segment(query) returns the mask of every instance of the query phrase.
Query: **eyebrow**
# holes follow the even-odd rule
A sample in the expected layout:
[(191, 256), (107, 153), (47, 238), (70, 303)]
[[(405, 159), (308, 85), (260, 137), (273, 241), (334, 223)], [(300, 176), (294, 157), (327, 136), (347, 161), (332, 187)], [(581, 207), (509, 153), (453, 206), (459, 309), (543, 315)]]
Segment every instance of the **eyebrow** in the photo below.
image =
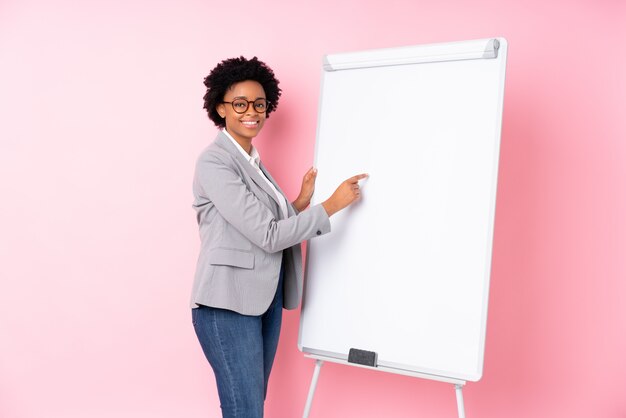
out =
[[(232, 99), (246, 99), (247, 101), (247, 96), (237, 96)], [(264, 97), (258, 97), (254, 100), (259, 99), (267, 99)]]

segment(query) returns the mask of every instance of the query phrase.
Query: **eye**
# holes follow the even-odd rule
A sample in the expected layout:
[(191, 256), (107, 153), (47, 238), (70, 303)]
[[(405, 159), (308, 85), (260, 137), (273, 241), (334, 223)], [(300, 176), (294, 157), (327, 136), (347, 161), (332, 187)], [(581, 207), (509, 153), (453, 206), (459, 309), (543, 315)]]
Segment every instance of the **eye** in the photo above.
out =
[(232, 104), (234, 108), (239, 109), (243, 109), (247, 108), (248, 103), (246, 101), (240, 100), (234, 100)]

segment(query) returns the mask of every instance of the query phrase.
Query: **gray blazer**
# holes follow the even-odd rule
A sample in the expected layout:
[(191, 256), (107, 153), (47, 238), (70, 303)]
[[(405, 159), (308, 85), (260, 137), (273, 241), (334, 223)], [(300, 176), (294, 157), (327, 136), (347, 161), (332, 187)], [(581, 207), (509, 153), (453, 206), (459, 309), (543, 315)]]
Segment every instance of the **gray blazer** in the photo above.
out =
[[(267, 310), (277, 289), (281, 265), (284, 259), (284, 306), (287, 310), (298, 307), (302, 295), (303, 281), (301, 250), (301, 242), (320, 235), (330, 232), (330, 223), (327, 213), (320, 204), (298, 213), (286, 197), (289, 217), (284, 220), (275, 195), (266, 182), (225, 135), (220, 131), (217, 137), (200, 155), (197, 161), (193, 185), (194, 199), (193, 207), (197, 213), (201, 245), (191, 297), (191, 308), (204, 305), (232, 310), (247, 315), (261, 315)], [(261, 163), (260, 168), (279, 191), (285, 195)]]

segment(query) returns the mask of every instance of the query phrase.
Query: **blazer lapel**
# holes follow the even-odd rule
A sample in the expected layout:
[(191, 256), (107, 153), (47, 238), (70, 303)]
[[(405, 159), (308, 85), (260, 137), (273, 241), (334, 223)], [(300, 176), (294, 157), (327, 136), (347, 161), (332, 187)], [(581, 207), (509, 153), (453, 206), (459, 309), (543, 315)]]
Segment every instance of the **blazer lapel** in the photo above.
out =
[(293, 214), (295, 214), (295, 210), (293, 210), (291, 203), (276, 181), (273, 178), (269, 172), (261, 162), (260, 164), (260, 168), (265, 175), (281, 194), (285, 200), (287, 204), (288, 211), (289, 213), (287, 214), (291, 215), (291, 209), (293, 212)]
[[(226, 137), (222, 131), (220, 131), (215, 141), (218, 145), (226, 150), (236, 158), (240, 163), (250, 178), (274, 200), (280, 208), (280, 204), (274, 192), (267, 183), (250, 163), (232, 143), (230, 139)], [(267, 173), (267, 171), (262, 168), (263, 171), (277, 188), (282, 193), (273, 180)]]

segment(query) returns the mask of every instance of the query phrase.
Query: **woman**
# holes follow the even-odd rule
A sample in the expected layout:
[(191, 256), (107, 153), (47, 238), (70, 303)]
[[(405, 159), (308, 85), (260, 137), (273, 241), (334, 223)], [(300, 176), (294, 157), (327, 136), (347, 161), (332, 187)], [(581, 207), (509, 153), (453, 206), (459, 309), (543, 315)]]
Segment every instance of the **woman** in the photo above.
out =
[(193, 187), (201, 240), (201, 248), (191, 298), (193, 325), (203, 350), (215, 374), (223, 417), (262, 417), (267, 385), (278, 342), (283, 308), (293, 309), (298, 306), (302, 292), (301, 242), (330, 232), (329, 217), (358, 199), (360, 195), (358, 181), (367, 175), (357, 175), (343, 182), (325, 202), (308, 209), (317, 173), (313, 168), (304, 175), (300, 194), (294, 202), (290, 203), (264, 166), (252, 141), (259, 133), (268, 117), (276, 108), (281, 92), (273, 71), (256, 57), (250, 60), (242, 57), (221, 61), (203, 81), (207, 89), (204, 106), (210, 119), (221, 129), (214, 142), (205, 149), (198, 158)]

